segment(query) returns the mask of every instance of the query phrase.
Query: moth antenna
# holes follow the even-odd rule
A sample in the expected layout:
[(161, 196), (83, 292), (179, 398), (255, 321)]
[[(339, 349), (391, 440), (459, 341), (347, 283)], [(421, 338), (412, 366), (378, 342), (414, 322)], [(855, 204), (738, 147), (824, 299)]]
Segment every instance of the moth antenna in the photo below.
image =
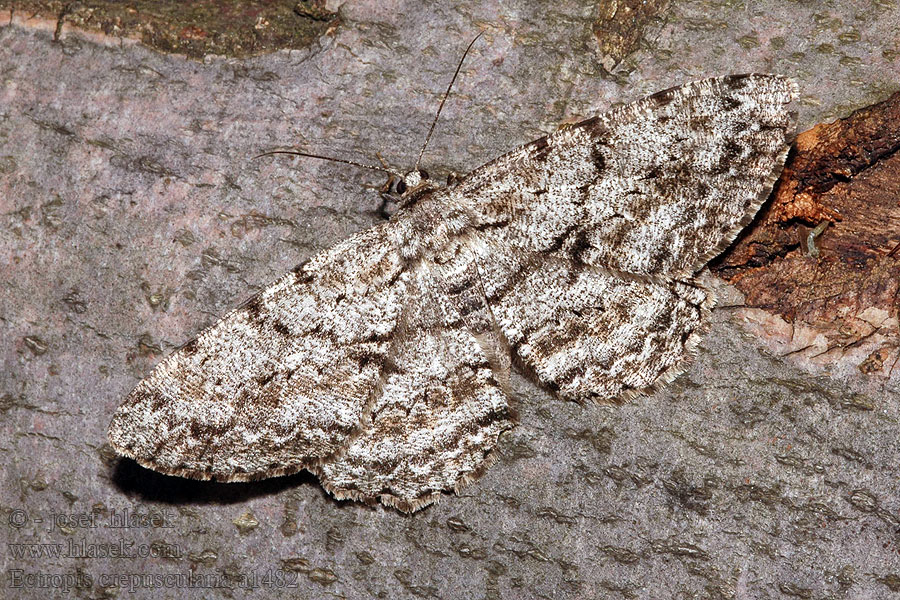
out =
[(337, 158), (294, 150), (279, 150), (266, 151), (251, 158), (255, 159), (266, 156), (278, 154), (285, 154), (319, 159), (347, 164), (366, 169), (387, 173), (402, 179), (402, 175), (397, 172), (387, 168), (373, 165), (365, 164), (346, 159)]
[(418, 158), (415, 164), (415, 171), (419, 171), (419, 165), (432, 135), (442, 110), (465, 59), (470, 50), (477, 40), (483, 35), (484, 31), (482, 31), (469, 43), (460, 60), (449, 85), (441, 100), (439, 107), (429, 130)]

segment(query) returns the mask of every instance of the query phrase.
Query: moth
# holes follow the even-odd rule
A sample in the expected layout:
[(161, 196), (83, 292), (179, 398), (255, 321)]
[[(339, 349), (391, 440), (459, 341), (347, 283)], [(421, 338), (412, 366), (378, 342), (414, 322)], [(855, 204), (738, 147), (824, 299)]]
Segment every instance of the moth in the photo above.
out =
[(738, 235), (770, 192), (788, 149), (792, 121), (787, 106), (797, 94), (793, 81), (775, 75), (747, 74), (708, 79), (669, 89), (557, 131), (505, 154), (442, 188), (417, 167), (398, 181), (399, 209), (390, 219), (314, 255), (169, 356), (126, 397), (109, 424), (109, 442), (117, 452), (161, 473), (204, 480), (247, 481), (310, 470), (332, 495), (414, 511), (480, 476), (497, 457), (498, 437), (517, 422), (508, 380), (513, 363), (561, 398), (582, 402), (619, 402), (678, 376), (698, 342), (714, 299), (696, 275)]

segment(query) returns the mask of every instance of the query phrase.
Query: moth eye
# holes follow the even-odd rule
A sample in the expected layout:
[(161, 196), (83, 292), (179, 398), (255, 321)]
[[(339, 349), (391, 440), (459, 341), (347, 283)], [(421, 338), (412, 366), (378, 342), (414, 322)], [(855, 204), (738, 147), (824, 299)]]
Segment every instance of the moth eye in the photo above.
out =
[(429, 176), (427, 171), (423, 170), (419, 170), (419, 174), (422, 180), (425, 180), (429, 179)]
[(397, 183), (396, 187), (396, 191), (398, 194), (402, 194), (406, 192), (407, 188), (405, 181), (401, 180)]

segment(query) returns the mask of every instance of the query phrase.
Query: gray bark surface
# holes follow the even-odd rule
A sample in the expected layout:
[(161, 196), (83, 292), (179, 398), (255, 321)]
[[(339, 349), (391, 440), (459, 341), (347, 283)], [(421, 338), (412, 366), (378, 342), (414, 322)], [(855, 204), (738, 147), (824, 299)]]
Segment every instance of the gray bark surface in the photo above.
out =
[[(900, 598), (900, 369), (866, 376), (837, 359), (824, 370), (779, 354), (744, 326), (741, 310), (719, 309), (693, 363), (672, 385), (620, 407), (580, 406), (553, 398), (519, 375), (514, 380), (522, 422), (501, 440), (501, 460), (461, 493), (413, 515), (332, 500), (308, 474), (247, 484), (211, 484), (161, 476), (114, 457), (105, 441), (107, 423), (120, 400), (163, 356), (309, 255), (379, 220), (381, 175), (345, 165), (284, 157), (250, 158), (271, 147), (290, 145), (369, 163), (381, 156), (397, 171), (411, 168), (462, 49), (481, 28), (486, 31), (464, 66), (422, 164), (436, 178), (463, 173), (558, 126), (690, 79), (752, 71), (778, 72), (799, 79), (798, 131), (884, 98), (898, 87), (900, 12), (893, 2), (674, 2), (647, 27), (636, 49), (607, 74), (592, 29), (599, 10), (592, 3), (477, 2), (348, 2), (340, 8), (341, 24), (311, 47), (245, 59), (210, 57), (199, 63), (134, 44), (102, 43), (69, 31), (56, 43), (48, 31), (13, 24), (0, 28), (0, 271), (0, 563), (5, 597), (58, 597), (69, 583), (84, 584), (71, 597), (340, 598)], [(125, 511), (161, 518), (122, 529), (107, 527)], [(192, 572), (209, 580), (150, 579)], [(725, 305), (741, 301), (724, 288)]]

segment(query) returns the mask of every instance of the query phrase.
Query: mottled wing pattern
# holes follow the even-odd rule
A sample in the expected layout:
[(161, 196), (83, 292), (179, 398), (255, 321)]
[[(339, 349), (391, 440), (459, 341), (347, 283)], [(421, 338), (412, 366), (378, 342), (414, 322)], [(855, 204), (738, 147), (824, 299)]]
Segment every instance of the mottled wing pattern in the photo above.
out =
[(295, 472), (313, 466), (340, 450), (359, 428), (381, 376), (381, 369), (406, 296), (405, 267), (385, 224), (360, 233), (319, 254), (286, 275), (166, 359), (134, 389), (114, 415), (108, 439), (117, 451), (161, 472), (200, 479), (239, 481)]
[(481, 274), (491, 311), (513, 352), (537, 377), (562, 398), (579, 401), (623, 401), (635, 393), (649, 388), (659, 381), (668, 381), (677, 375), (686, 357), (699, 340), (710, 302), (707, 292), (695, 286), (614, 272), (557, 256), (524, 253), (494, 244), (482, 248)]
[(707, 80), (675, 88), (561, 130), (481, 167), (454, 188), (473, 217), (467, 235), (479, 250), (488, 301), (501, 330), (518, 358), (564, 398), (615, 401), (676, 376), (696, 342), (711, 298), (694, 279), (694, 274), (729, 242), (752, 217), (769, 192), (786, 153), (790, 122), (786, 107), (795, 94), (793, 82), (776, 76), (750, 75)]
[(113, 417), (108, 438), (117, 451), (159, 471), (195, 478), (240, 481), (310, 469), (336, 497), (376, 501), (411, 512), (477, 476), (489, 465), (500, 436), (515, 420), (507, 389), (511, 354), (564, 399), (614, 401), (674, 377), (697, 341), (712, 300), (694, 276), (750, 220), (769, 191), (784, 158), (790, 119), (785, 107), (795, 94), (793, 83), (775, 76), (747, 75), (707, 80), (669, 90), (559, 131), (486, 164), (448, 190), (422, 184), (390, 222), (351, 237), (295, 269), (162, 362), (128, 397)]
[(508, 375), (508, 352), (501, 352), (496, 330), (483, 296), (474, 257), (465, 247), (457, 247), (452, 259), (443, 264), (422, 260), (411, 280), (406, 312), (397, 332), (391, 354), (386, 359), (384, 381), (363, 432), (351, 442), (343, 454), (323, 464), (316, 470), (324, 486), (337, 497), (381, 502), (405, 511), (413, 511), (434, 501), (443, 491), (455, 489), (479, 475), (490, 463), (500, 434), (513, 426), (514, 416), (506, 391)]
[(484, 165), (458, 184), (453, 191), (468, 199), (477, 224), (488, 237), (500, 238), (513, 249), (564, 255), (575, 261), (608, 269), (673, 278), (691, 276), (725, 246), (752, 217), (770, 190), (785, 157), (791, 120), (785, 107), (796, 94), (794, 82), (778, 76), (753, 74), (704, 80), (665, 91), (602, 115), (562, 129)]

